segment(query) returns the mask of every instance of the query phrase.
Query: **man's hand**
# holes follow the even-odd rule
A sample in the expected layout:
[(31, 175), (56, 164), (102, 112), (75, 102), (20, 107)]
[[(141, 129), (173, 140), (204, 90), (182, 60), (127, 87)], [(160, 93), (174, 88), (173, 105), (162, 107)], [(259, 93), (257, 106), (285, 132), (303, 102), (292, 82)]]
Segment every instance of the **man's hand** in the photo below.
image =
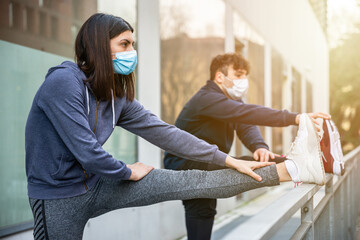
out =
[(272, 159), (276, 158), (275, 157), (275, 154), (268, 150), (264, 148), (260, 148), (256, 150), (253, 154), (253, 158), (258, 161), (263, 162), (268, 162), (270, 157)]
[(127, 165), (127, 167), (131, 169), (132, 172), (130, 178), (129, 176), (129, 180), (136, 181), (140, 180), (141, 179), (147, 175), (148, 173), (154, 169), (154, 167), (147, 165), (144, 164), (139, 162), (135, 162), (137, 163)]
[[(311, 119), (316, 125), (320, 125), (319, 124), (316, 120), (318, 118), (322, 118), (326, 120), (327, 120), (331, 119), (331, 115), (330, 115), (326, 113), (319, 112), (315, 113), (307, 113), (308, 115)], [(300, 115), (299, 113), (296, 117), (295, 121), (298, 126), (299, 123)]]
[(255, 169), (275, 164), (274, 162), (258, 162), (252, 161), (238, 160), (233, 158), (229, 156), (228, 155), (225, 161), (225, 166), (232, 168), (238, 171), (238, 172), (246, 174), (258, 181), (262, 181), (262, 180), (261, 176), (260, 176), (253, 171)]

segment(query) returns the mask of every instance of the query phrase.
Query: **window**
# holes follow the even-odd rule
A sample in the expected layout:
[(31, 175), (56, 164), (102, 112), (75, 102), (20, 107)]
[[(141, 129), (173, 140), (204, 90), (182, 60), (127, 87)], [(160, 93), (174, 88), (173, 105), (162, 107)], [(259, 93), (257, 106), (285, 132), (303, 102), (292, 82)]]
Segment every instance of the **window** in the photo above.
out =
[[(247, 96), (245, 102), (253, 104), (264, 105), (264, 40), (261, 35), (258, 34), (238, 13), (234, 13), (234, 20), (233, 27), (235, 39), (235, 51), (241, 54), (249, 61), (250, 65), (249, 84), (249, 88)], [(237, 156), (249, 154), (242, 145), (239, 139), (236, 138), (236, 154)], [(264, 137), (264, 127), (260, 127), (260, 131)]]
[[(291, 111), (301, 113), (301, 74), (294, 68), (292, 68), (292, 79), (291, 86), (292, 100), (292, 104)], [(294, 139), (297, 133), (297, 129), (293, 127), (292, 130), (292, 138)]]
[[(223, 1), (217, 0), (180, 1), (160, 0), (161, 62), (161, 99), (162, 119), (171, 124), (175, 123), (176, 118), (185, 104), (206, 82), (210, 76), (209, 69), (212, 58), (219, 54), (224, 53), (224, 39), (225, 35), (224, 24), (224, 15), (225, 7)], [(205, 11), (202, 6), (206, 6)]]
[(313, 96), (312, 91), (313, 91), (312, 87), (312, 83), (310, 81), (306, 80), (306, 112), (311, 113), (309, 112), (313, 112)]
[[(283, 73), (284, 66), (283, 62), (282, 57), (275, 49), (272, 49), (272, 108), (279, 110), (283, 109), (282, 105), (283, 83), (285, 79), (284, 72)], [(273, 127), (272, 130), (272, 146), (270, 146), (272, 151), (279, 154), (283, 153), (282, 140), (282, 136), (283, 128), (279, 127)]]

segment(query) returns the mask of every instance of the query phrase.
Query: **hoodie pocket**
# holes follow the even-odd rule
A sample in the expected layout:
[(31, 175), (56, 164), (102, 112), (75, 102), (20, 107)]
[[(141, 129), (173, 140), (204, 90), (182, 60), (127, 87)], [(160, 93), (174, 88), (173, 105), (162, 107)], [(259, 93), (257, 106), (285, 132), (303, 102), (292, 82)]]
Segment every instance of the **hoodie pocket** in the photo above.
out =
[(55, 173), (51, 174), (51, 176), (57, 186), (63, 186), (70, 185), (74, 183), (80, 182), (84, 180), (84, 175), (79, 165), (78, 161), (71, 156), (65, 155), (61, 155), (57, 160), (59, 163), (58, 168)]

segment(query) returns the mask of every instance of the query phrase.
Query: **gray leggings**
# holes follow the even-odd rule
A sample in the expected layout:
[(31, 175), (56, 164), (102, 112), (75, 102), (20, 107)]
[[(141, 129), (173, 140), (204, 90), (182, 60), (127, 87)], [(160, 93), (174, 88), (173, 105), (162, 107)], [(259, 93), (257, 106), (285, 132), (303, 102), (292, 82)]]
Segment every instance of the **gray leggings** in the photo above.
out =
[(70, 198), (50, 200), (30, 199), (30, 203), (34, 216), (34, 239), (41, 239), (60, 240), (68, 239), (81, 240), (86, 222), (91, 218), (95, 217), (113, 210), (130, 207), (144, 206), (171, 200), (181, 200), (197, 198), (227, 198), (249, 190), (261, 187), (279, 185), (279, 178), (274, 164), (260, 169), (254, 170), (263, 178), (262, 182), (258, 182), (250, 177), (231, 169), (211, 171), (192, 170), (182, 171), (176, 171), (161, 169), (155, 169), (141, 180), (136, 182), (132, 181), (116, 180), (105, 178), (100, 178), (96, 185), (85, 194)]

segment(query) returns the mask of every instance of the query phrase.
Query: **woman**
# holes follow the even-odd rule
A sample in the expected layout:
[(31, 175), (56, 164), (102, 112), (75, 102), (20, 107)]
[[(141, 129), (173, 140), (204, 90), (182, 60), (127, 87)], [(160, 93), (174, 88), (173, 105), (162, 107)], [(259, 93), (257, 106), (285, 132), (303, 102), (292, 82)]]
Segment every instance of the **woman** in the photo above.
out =
[[(83, 230), (87, 220), (113, 210), (127, 207), (142, 206), (168, 200), (199, 198), (214, 198), (229, 197), (254, 188), (279, 184), (279, 181), (291, 180), (284, 164), (273, 165), (268, 162), (248, 162), (234, 159), (220, 151), (216, 147), (196, 138), (189, 134), (163, 122), (144, 108), (134, 98), (134, 76), (133, 71), (137, 63), (136, 52), (133, 47), (133, 28), (122, 18), (104, 14), (95, 14), (88, 19), (80, 29), (75, 43), (76, 63), (66, 62), (50, 69), (44, 82), (40, 87), (34, 99), (28, 118), (26, 128), (26, 169), (28, 181), (28, 196), (34, 216), (34, 239), (82, 239)], [(115, 126), (120, 126), (129, 131), (174, 154), (184, 157), (229, 167), (237, 170), (226, 169), (212, 172), (155, 170), (150, 166), (140, 163), (127, 165), (115, 159), (101, 147), (112, 133)], [(257, 173), (252, 171), (258, 168)]]

